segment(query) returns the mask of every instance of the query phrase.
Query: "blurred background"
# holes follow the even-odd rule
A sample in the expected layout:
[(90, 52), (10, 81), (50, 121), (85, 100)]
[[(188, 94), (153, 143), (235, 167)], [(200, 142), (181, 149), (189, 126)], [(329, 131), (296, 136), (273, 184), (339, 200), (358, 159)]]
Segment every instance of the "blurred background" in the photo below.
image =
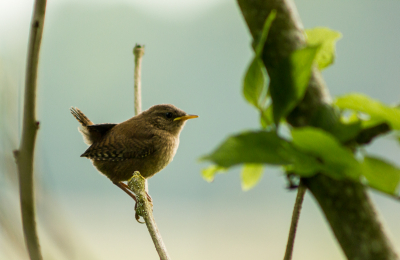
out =
[[(79, 157), (87, 148), (77, 130), (78, 123), (68, 111), (71, 106), (79, 107), (94, 123), (118, 123), (133, 116), (133, 48), (136, 43), (145, 44), (142, 78), (142, 95), (143, 109), (162, 103), (171, 103), (191, 114), (199, 114), (199, 119), (188, 121), (181, 135), (181, 144), (173, 162), (149, 181), (150, 193), (154, 201), (154, 215), (172, 259), (282, 259), (284, 253), (296, 191), (287, 191), (285, 178), (280, 168), (266, 168), (263, 178), (254, 189), (243, 193), (240, 186), (239, 168), (218, 176), (212, 184), (201, 179), (200, 170), (208, 165), (197, 162), (199, 157), (211, 151), (228, 135), (247, 129), (259, 128), (258, 115), (244, 100), (241, 93), (243, 75), (252, 55), (250, 35), (235, 1), (221, 0), (112, 0), (83, 0), (79, 1), (49, 0), (42, 43), (38, 82), (38, 117), (40, 124), (36, 147), (36, 194), (40, 240), (45, 259), (159, 259), (146, 228), (134, 220), (134, 202), (106, 178), (98, 173), (87, 159)], [(366, 0), (345, 1), (297, 0), (296, 4), (305, 27), (327, 26), (345, 35), (338, 43), (336, 64), (322, 73), (333, 96), (355, 91), (364, 93), (391, 105), (400, 101), (400, 46), (400, 2), (393, 0), (376, 1)], [(16, 169), (11, 153), (19, 144), (27, 43), (33, 0), (0, 1), (0, 254), (0, 259), (27, 259), (21, 228)], [(343, 254), (315, 200), (307, 193), (300, 221), (294, 252), (294, 260), (345, 259)], [(374, 191), (370, 192), (395, 247), (400, 250), (400, 203)], [(400, 149), (389, 135), (366, 147), (370, 153), (386, 158), (399, 166)]]

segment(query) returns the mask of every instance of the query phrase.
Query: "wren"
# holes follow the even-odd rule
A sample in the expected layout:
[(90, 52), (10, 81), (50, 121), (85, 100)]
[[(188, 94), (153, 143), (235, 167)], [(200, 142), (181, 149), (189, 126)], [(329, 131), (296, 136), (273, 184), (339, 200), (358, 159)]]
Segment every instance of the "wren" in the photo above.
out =
[(186, 120), (199, 117), (196, 115), (189, 115), (171, 104), (163, 104), (153, 106), (147, 110), (119, 124), (95, 124), (91, 121), (77, 108), (70, 108), (72, 115), (81, 123), (81, 128), (78, 128), (82, 135), (86, 144), (90, 146), (81, 156), (90, 159), (97, 170), (109, 178), (112, 182), (123, 190), (136, 200), (133, 194), (129, 191), (127, 185), (122, 181), (128, 181), (133, 175), (134, 171), (139, 171), (142, 176), (147, 179), (153, 176), (167, 166), (172, 160), (176, 152), (179, 145), (179, 135), (185, 124)]

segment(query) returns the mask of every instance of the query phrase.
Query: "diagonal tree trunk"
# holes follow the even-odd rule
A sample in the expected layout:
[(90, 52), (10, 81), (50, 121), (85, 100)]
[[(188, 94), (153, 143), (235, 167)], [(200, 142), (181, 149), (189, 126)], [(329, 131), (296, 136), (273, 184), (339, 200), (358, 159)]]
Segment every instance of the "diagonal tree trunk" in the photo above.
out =
[[(392, 260), (399, 259), (385, 234), (381, 225), (378, 220), (375, 210), (365, 190), (365, 186), (349, 181), (337, 181), (320, 174), (304, 180), (304, 184), (308, 187), (320, 205), (336, 237), (348, 259), (355, 260)], [(295, 6), (292, 0), (237, 0), (252, 37), (257, 41), (261, 34), (264, 23), (270, 12), (275, 9), (277, 13), (276, 19), (272, 23), (262, 56), (263, 61), (269, 74), (274, 75), (279, 63), (293, 51), (305, 46), (305, 38), (302, 25)], [(331, 98), (319, 71), (314, 69), (304, 98), (286, 119), (292, 126), (303, 126), (310, 125), (316, 127), (324, 127), (322, 123), (314, 120), (316, 113), (322, 113), (326, 115), (324, 124), (329, 123), (334, 124), (338, 119), (334, 113), (330, 113), (330, 102)]]

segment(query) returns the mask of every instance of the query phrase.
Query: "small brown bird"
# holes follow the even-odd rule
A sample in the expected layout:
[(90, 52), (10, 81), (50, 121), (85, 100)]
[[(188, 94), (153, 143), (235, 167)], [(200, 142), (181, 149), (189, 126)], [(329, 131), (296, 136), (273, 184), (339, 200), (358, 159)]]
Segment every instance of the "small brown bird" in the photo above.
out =
[(97, 169), (99, 171), (106, 176), (115, 184), (136, 200), (126, 185), (122, 182), (130, 179), (135, 171), (139, 171), (144, 178), (149, 178), (163, 169), (171, 162), (177, 150), (179, 143), (179, 136), (186, 120), (199, 117), (196, 115), (190, 115), (170, 104), (162, 104), (153, 106), (147, 110), (119, 124), (95, 124), (91, 121), (77, 108), (71, 108), (70, 110), (73, 116), (80, 122), (83, 127), (78, 129), (82, 133), (85, 143), (91, 146), (80, 156), (89, 158)]

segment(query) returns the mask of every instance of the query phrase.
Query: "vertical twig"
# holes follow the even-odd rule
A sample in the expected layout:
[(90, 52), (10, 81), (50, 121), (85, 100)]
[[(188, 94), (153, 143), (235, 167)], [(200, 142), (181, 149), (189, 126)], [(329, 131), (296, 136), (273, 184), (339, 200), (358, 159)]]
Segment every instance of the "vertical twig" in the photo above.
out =
[(285, 253), (284, 260), (291, 260), (292, 258), (293, 251), (295, 238), (299, 219), (302, 205), (307, 188), (300, 182), (293, 211), (290, 229), (288, 239)]
[(152, 239), (161, 260), (169, 260), (170, 258), (166, 249), (166, 247), (163, 241), (160, 233), (157, 227), (152, 211), (152, 206), (148, 200), (147, 195), (145, 189), (145, 185), (146, 179), (143, 178), (138, 171), (135, 171), (133, 177), (128, 183), (129, 188), (137, 195), (137, 211), (138, 215), (142, 216), (146, 223), (147, 227)]
[(19, 175), (19, 183), (21, 210), (23, 229), (25, 240), (28, 250), (29, 255), (31, 260), (42, 260), (36, 226), (35, 217), (33, 173), (34, 154), (35, 142), (37, 132), (39, 124), (36, 120), (35, 116), (36, 110), (36, 100), (37, 76), (39, 56), (41, 42), (46, 8), (46, 0), (36, 0), (34, 7), (31, 23), (26, 72), (23, 124), (21, 142), (19, 150), (14, 151)]
[(144, 46), (136, 44), (133, 50), (134, 56), (134, 61), (135, 65), (134, 70), (134, 103), (135, 115), (137, 115), (142, 112), (141, 111), (141, 106), (142, 108), (141, 101), (141, 70), (142, 58), (144, 54)]
[[(141, 72), (142, 58), (144, 54), (144, 45), (142, 45), (136, 44), (133, 50), (134, 58), (134, 105), (135, 115), (137, 115), (141, 112), (142, 108), (141, 95)], [(145, 187), (147, 193), (148, 191), (148, 182), (146, 179), (145, 183)]]
[[(152, 211), (152, 206), (147, 198), (148, 186), (147, 180), (142, 177), (139, 172), (135, 172), (132, 178), (128, 183), (129, 188), (137, 195), (137, 207), (138, 205), (137, 213), (144, 218), (147, 227), (157, 251), (160, 257), (160, 260), (168, 260), (170, 259), (160, 233), (158, 230)], [(134, 74), (134, 93), (135, 115), (141, 113), (141, 70), (142, 58), (144, 54), (144, 46), (136, 44), (133, 50), (135, 63)]]

